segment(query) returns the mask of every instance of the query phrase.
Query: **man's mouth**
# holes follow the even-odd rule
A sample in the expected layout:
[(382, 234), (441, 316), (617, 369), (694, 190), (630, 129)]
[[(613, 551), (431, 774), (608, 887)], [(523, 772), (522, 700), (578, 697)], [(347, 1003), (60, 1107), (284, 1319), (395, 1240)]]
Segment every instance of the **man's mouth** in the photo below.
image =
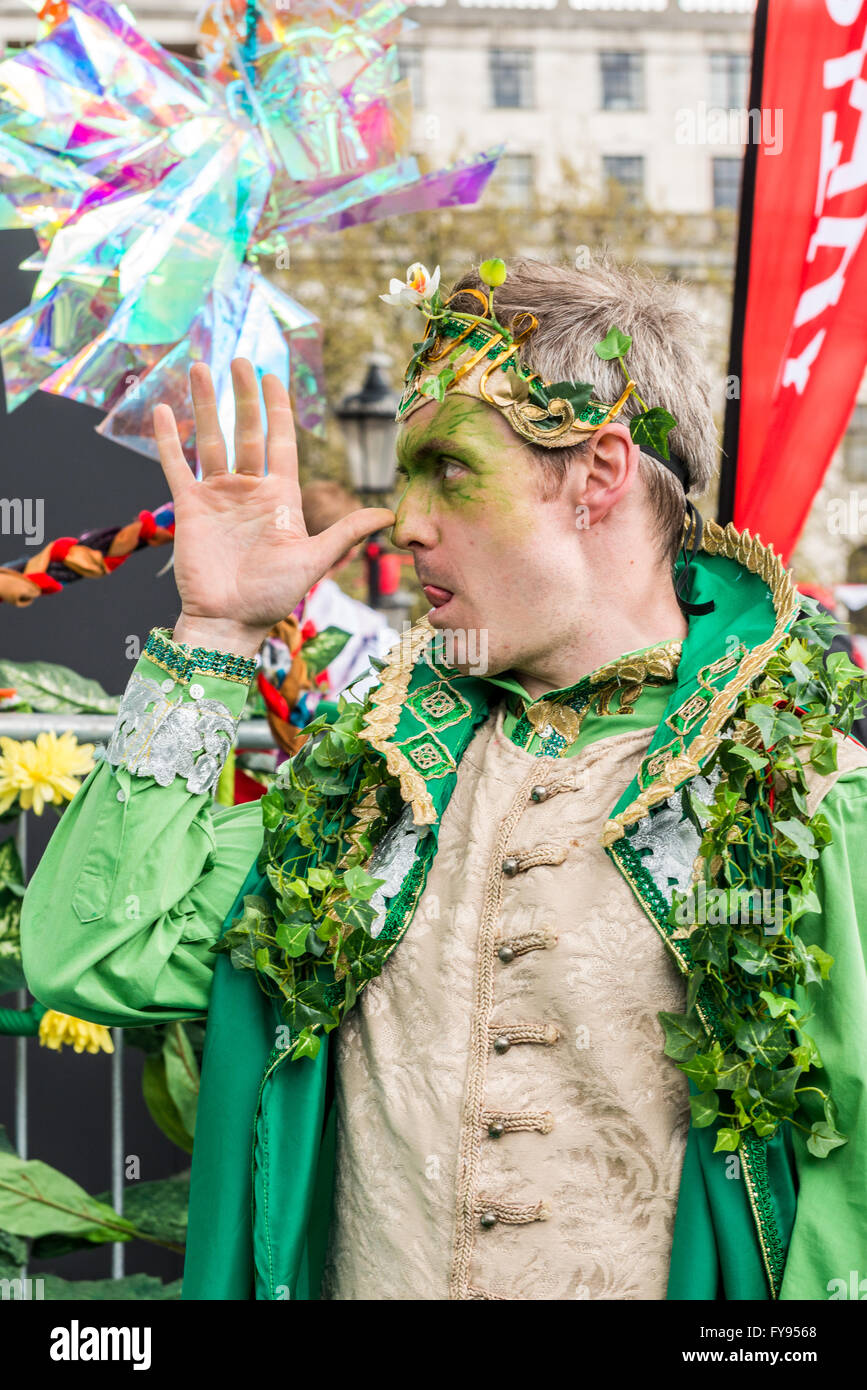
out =
[(439, 608), (446, 604), (453, 596), (453, 592), (447, 589), (431, 584), (427, 584), (422, 586), (424, 594), (431, 603), (434, 608)]

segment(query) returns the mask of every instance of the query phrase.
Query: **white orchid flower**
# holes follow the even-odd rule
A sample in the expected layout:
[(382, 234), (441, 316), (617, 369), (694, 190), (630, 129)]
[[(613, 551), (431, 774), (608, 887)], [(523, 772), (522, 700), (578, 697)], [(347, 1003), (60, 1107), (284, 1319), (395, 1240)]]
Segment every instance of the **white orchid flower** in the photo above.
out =
[(389, 304), (397, 305), (418, 306), (431, 298), (438, 288), (440, 281), (440, 267), (437, 266), (432, 275), (422, 263), (414, 263), (408, 268), (405, 283), (393, 277), (389, 285), (389, 293), (379, 295), (380, 299)]

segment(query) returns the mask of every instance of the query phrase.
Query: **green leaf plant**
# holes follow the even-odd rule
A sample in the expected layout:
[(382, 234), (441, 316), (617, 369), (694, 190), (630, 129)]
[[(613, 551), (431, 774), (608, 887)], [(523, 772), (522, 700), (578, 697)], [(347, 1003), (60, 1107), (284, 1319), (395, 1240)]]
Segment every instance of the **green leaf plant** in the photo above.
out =
[[(808, 813), (806, 767), (824, 773), (836, 767), (835, 728), (847, 735), (867, 690), (867, 677), (841, 653), (824, 658), (835, 627), (811, 600), (803, 599), (804, 613), (755, 683), (743, 696), (705, 773), (718, 764), (722, 774), (707, 812), (699, 852), (707, 901), (725, 905), (692, 925), (687, 941), (694, 969), (684, 1014), (660, 1013), (666, 1053), (693, 1083), (692, 1121), (698, 1128), (718, 1124), (714, 1151), (734, 1151), (745, 1134), (768, 1140), (787, 1122), (804, 1134), (807, 1150), (820, 1159), (848, 1141), (839, 1129), (829, 1084), (816, 1084), (823, 1058), (806, 1028), (811, 1016), (794, 992), (826, 987), (834, 960), (817, 944), (807, 945), (796, 929), (800, 917), (821, 907), (815, 890), (818, 857), (831, 835), (824, 815)], [(698, 884), (690, 894), (675, 893), (670, 922), (674, 927), (696, 916), (686, 905), (698, 898)], [(775, 904), (772, 921), (765, 907)]]

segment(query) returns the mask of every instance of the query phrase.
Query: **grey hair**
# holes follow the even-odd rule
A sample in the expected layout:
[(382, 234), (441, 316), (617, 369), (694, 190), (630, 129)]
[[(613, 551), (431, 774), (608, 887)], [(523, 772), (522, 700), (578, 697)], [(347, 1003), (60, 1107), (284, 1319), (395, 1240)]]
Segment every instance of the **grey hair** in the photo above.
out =
[[(591, 381), (595, 388), (594, 398), (614, 404), (627, 384), (619, 362), (600, 359), (592, 348), (614, 325), (633, 338), (624, 362), (645, 404), (666, 408), (678, 422), (669, 437), (670, 449), (682, 458), (688, 467), (691, 497), (704, 495), (717, 469), (718, 439), (711, 406), (702, 329), (697, 316), (681, 304), (682, 284), (653, 275), (636, 264), (619, 265), (608, 250), (595, 255), (586, 270), (554, 265), (527, 258), (509, 260), (507, 281), (494, 291), (494, 312), (507, 326), (519, 312), (530, 311), (539, 323), (522, 350), (522, 362), (548, 381)], [(673, 561), (682, 539), (685, 504), (684, 490), (673, 472), (648, 454), (641, 453), (639, 469), (658, 528), (660, 556)], [(588, 443), (560, 449), (529, 445), (543, 467), (548, 485), (545, 499), (559, 493), (571, 462), (585, 453)], [(625, 423), (643, 410), (632, 392), (617, 418)], [(459, 279), (452, 293), (468, 288), (485, 289), (474, 270)], [(469, 296), (452, 302), (453, 308), (478, 312), (477, 302)]]

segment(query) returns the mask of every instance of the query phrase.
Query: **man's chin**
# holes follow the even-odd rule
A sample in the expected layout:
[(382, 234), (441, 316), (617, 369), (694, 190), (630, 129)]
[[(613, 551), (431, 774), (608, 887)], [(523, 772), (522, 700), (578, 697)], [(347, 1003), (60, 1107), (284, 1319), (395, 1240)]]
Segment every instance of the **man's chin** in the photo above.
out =
[(436, 635), (434, 641), (439, 653), (438, 659), (448, 666), (458, 669), (462, 674), (485, 675), (491, 671), (489, 652), (489, 631), (487, 626), (482, 626), (472, 614), (468, 615), (466, 605), (462, 603), (459, 596), (453, 596), (448, 602), (436, 608), (432, 607), (426, 615)]

